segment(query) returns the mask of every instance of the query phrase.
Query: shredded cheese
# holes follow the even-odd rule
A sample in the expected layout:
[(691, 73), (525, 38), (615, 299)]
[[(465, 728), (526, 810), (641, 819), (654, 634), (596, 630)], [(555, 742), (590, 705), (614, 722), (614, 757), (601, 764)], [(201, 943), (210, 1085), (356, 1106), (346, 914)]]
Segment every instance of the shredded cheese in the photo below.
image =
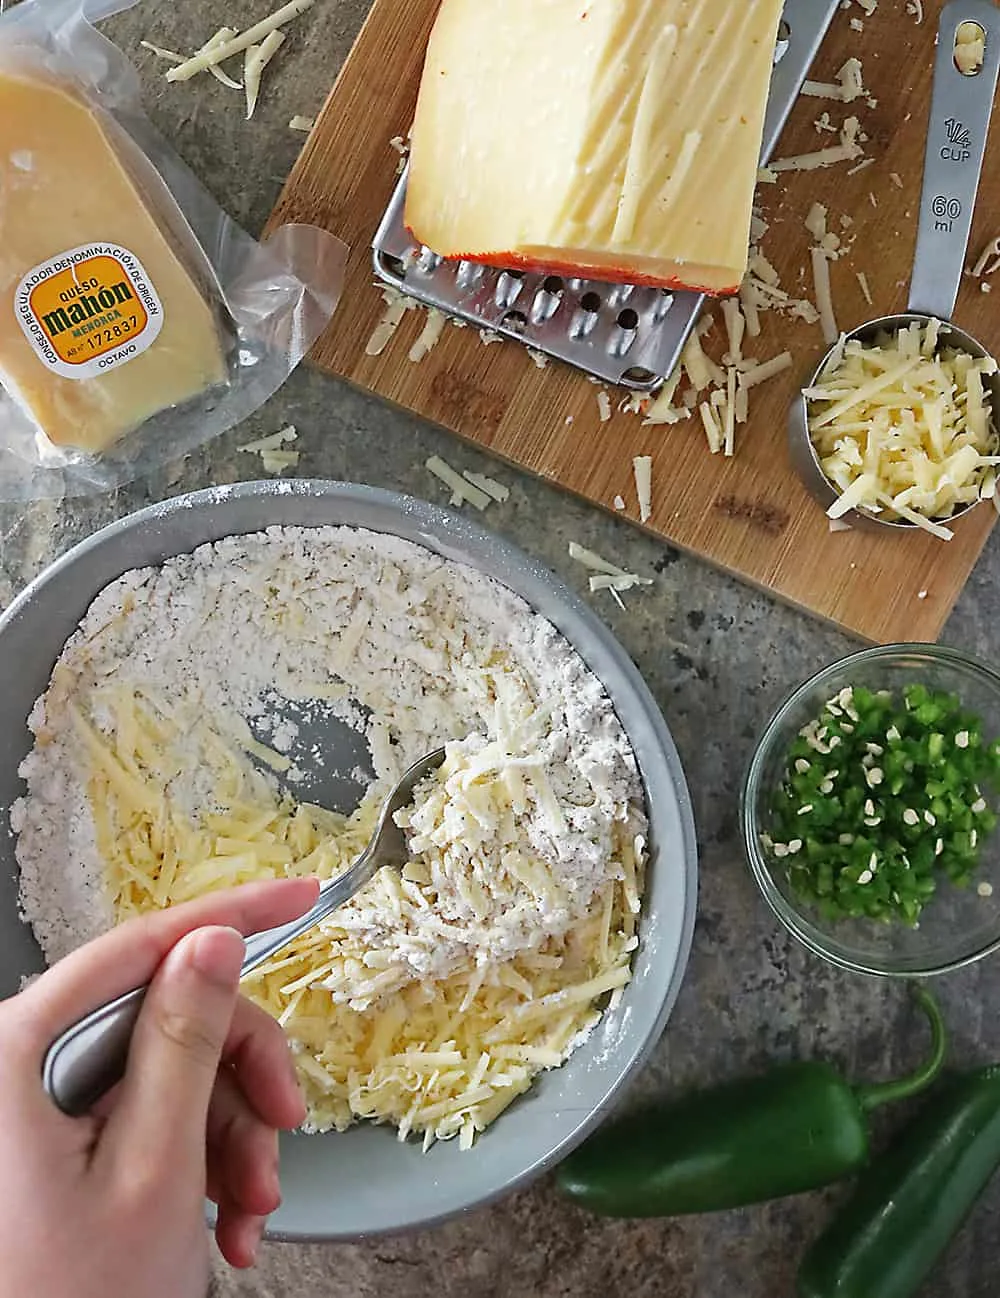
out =
[(261, 453), (262, 466), (267, 473), (278, 475), (298, 465), (300, 460), (300, 451), (280, 451), (265, 451)]
[(633, 468), (640, 518), (640, 522), (647, 522), (651, 514), (652, 482), (652, 458), (647, 455), (633, 457)]
[(280, 474), (298, 465), (300, 458), (300, 452), (282, 448), (285, 443), (292, 442), (297, 439), (297, 431), (294, 425), (288, 425), (276, 432), (237, 448), (240, 452), (258, 453), (261, 457), (262, 466), (267, 473)]
[(582, 546), (575, 542), (569, 542), (568, 553), (571, 558), (594, 571), (617, 577), (623, 577), (628, 575), (624, 570), (605, 559), (594, 551)]
[(496, 502), (503, 503), (509, 498), (510, 494), (509, 488), (488, 476), (463, 469), (463, 476), (474, 486), (492, 498)]
[(688, 380), (695, 392), (700, 392), (711, 384), (711, 375), (707, 358), (702, 348), (698, 331), (694, 330), (690, 335), (682, 352), (682, 364)]
[(971, 275), (978, 278), (986, 275), (992, 275), (1000, 266), (1000, 237), (996, 237), (988, 242), (971, 269)]
[(607, 589), (623, 610), (625, 606), (621, 598), (621, 594), (638, 586), (652, 585), (652, 578), (641, 578), (636, 574), (628, 572), (611, 563), (595, 552), (579, 545), (571, 541), (568, 552), (571, 558), (590, 570), (592, 574), (588, 580), (589, 589), (592, 593)]
[(283, 32), (277, 29), (270, 32), (260, 45), (249, 45), (245, 51), (244, 80), (246, 99), (246, 116), (248, 120), (252, 117), (258, 101), (262, 75), (264, 70), (286, 38)]
[(801, 93), (806, 96), (848, 103), (865, 96), (866, 92), (863, 82), (863, 71), (861, 63), (857, 58), (849, 58), (838, 72), (836, 83), (825, 83), (807, 80), (803, 82)]
[(166, 75), (168, 81), (185, 81), (237, 54), (243, 53), (251, 46), (262, 42), (273, 33), (309, 9), (315, 0), (289, 0), (289, 2), (263, 20), (253, 25), (238, 35), (209, 49), (203, 49), (185, 62), (169, 70)]
[(411, 362), (418, 363), (424, 359), (437, 343), (442, 335), (447, 317), (440, 311), (433, 307), (427, 309), (427, 314), (424, 326), (421, 333), (411, 348), (408, 355)]
[[(232, 39), (237, 33), (233, 27), (221, 27), (197, 53), (201, 53), (213, 50), (228, 40)], [(218, 65), (212, 65), (209, 69), (210, 74), (221, 83), (231, 89), (238, 90), (244, 89), (241, 83), (231, 76)]]
[(487, 508), (494, 498), (489, 494), (461, 475), (442, 459), (437, 456), (432, 456), (425, 462), (425, 467), (449, 487), (452, 493), (449, 503), (454, 507), (460, 507), (463, 503), (468, 502), (481, 511)]
[(140, 46), (160, 58), (179, 64), (185, 62), (185, 56), (163, 47), (144, 39), (139, 42)]
[(931, 321), (924, 329), (916, 323), (868, 344), (842, 338), (813, 388), (806, 389), (811, 436), (824, 474), (842, 494), (828, 512), (835, 519), (854, 507), (902, 518), (944, 539), (951, 533), (938, 522), (980, 498), (988, 469), (996, 460), (997, 438), (984, 379), (996, 373), (997, 362), (938, 346), (939, 322)]
[(829, 268), (829, 255), (821, 248), (814, 247), (810, 251), (817, 306), (824, 338), (829, 345), (837, 341), (839, 334), (833, 307)]
[(715, 454), (722, 450), (724, 440), (723, 433), (714, 410), (710, 402), (701, 402), (698, 408), (711, 453)]
[[(213, 50), (236, 35), (236, 29), (229, 27), (222, 27), (195, 53), (200, 54)], [(187, 60), (184, 56), (144, 40), (139, 45), (158, 56), (178, 66)], [(231, 89), (241, 90), (243, 86), (217, 65), (213, 65), (208, 69), (216, 80)]]
[(643, 393), (639, 392), (631, 392), (619, 402), (618, 409), (620, 413), (643, 414), (650, 403), (649, 397)]
[(742, 372), (740, 380), (742, 388), (749, 389), (774, 377), (792, 366), (792, 357), (790, 353), (785, 351), (765, 362), (753, 366)]
[(723, 434), (724, 456), (732, 457), (735, 450), (736, 394), (736, 378), (737, 372), (734, 366), (727, 369), (723, 425)]
[(812, 171), (847, 161), (854, 162), (864, 153), (860, 140), (861, 133), (859, 120), (855, 117), (849, 117), (845, 121), (840, 133), (840, 143), (823, 149), (796, 156), (772, 161), (769, 165), (772, 170), (777, 172), (790, 171)]
[(392, 288), (387, 287), (382, 289), (382, 299), (386, 305), (383, 314), (368, 340), (365, 350), (367, 356), (380, 356), (392, 338), (407, 311), (415, 309), (416, 302)]
[(673, 400), (682, 376), (682, 366), (679, 364), (671, 376), (667, 378), (654, 400), (644, 412), (643, 425), (673, 424), (689, 418), (691, 411), (674, 407)]
[(281, 447), (284, 443), (295, 441), (297, 437), (297, 428), (293, 425), (289, 424), (275, 432), (252, 442), (241, 445), (238, 450), (243, 452), (258, 453), (275, 450)]
[[(249, 997), (281, 1023), (288, 1035), (308, 1110), (307, 1130), (345, 1129), (359, 1118), (395, 1124), (401, 1139), (418, 1134), (426, 1150), (434, 1141), (457, 1138), (463, 1150), (523, 1092), (541, 1069), (558, 1067), (599, 1019), (598, 999), (628, 984), (643, 883), (645, 840), (624, 830), (615, 838), (616, 879), (605, 886), (583, 919), (564, 936), (500, 962), (468, 962), (440, 980), (402, 980), (362, 939), (330, 920), (295, 941), (244, 981)], [(193, 820), (168, 798), (173, 725), (168, 711), (126, 688), (116, 687), (107, 700), (112, 718), (110, 733), (99, 733), (76, 711), (74, 721), (90, 766), (89, 795), (98, 845), (106, 865), (116, 922), (235, 884), (282, 875), (336, 877), (356, 859), (371, 835), (379, 810), (377, 799), (366, 800), (350, 818), (265, 794), (240, 757), (217, 739), (209, 757), (218, 780), (217, 811)], [(373, 882), (404, 909), (428, 905), (428, 880), (447, 865), (450, 852), (463, 846), (468, 824), (486, 810), (509, 817), (541, 772), (512, 753), (513, 738), (498, 740), (489, 752), (459, 745), (400, 820), (410, 833), (412, 858), (401, 874), (385, 870)], [(477, 887), (509, 889), (513, 905), (520, 891), (551, 898), (555, 882), (540, 859), (510, 858), (505, 880), (470, 878), (473, 903)], [(511, 717), (511, 736), (532, 719), (518, 712)]]
[(852, 161), (859, 157), (862, 151), (859, 144), (838, 144), (824, 149), (800, 155), (774, 160), (771, 164), (771, 169), (778, 172), (791, 171), (809, 171), (824, 168), (841, 162)]
[(742, 345), (746, 324), (738, 299), (730, 298), (722, 301), (722, 310), (726, 329), (728, 344), (727, 352), (723, 359), (727, 365), (738, 365), (742, 360)]
[(821, 245), (827, 234), (827, 208), (818, 202), (814, 202), (806, 216), (804, 224), (807, 232), (811, 234), (818, 245)]

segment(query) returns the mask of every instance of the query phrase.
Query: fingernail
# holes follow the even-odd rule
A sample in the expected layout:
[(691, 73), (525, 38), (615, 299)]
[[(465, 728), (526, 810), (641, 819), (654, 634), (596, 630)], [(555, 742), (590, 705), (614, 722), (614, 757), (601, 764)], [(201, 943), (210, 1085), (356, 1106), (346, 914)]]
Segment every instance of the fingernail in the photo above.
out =
[(233, 928), (216, 927), (204, 929), (195, 935), (192, 956), (192, 964), (203, 977), (221, 987), (232, 989), (238, 985), (245, 953), (245, 942), (241, 934)]

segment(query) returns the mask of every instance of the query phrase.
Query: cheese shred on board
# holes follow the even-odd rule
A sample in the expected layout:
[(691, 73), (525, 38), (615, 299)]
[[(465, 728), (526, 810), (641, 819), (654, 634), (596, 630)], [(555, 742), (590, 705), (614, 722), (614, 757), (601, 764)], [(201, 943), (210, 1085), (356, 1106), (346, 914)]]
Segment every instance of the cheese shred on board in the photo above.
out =
[[(395, 538), (352, 529), (315, 528), (233, 538), (119, 579), (100, 595), (62, 655), (30, 721), (37, 743), (21, 767), (29, 792), (13, 809), (23, 909), (50, 961), (114, 923), (228, 886), (266, 877), (340, 875), (366, 846), (385, 795), (412, 760), (447, 742), (447, 759), (396, 818), (409, 839), (410, 860), (402, 870), (386, 869), (318, 928), (296, 940), (244, 982), (245, 993), (283, 1024), (308, 1105), (308, 1131), (342, 1130), (361, 1118), (390, 1123), (425, 1143), (456, 1137), (464, 1149), (527, 1088), (540, 1070), (560, 1066), (623, 994), (637, 942), (646, 831), (636, 762), (608, 697), (569, 645), (507, 590), (474, 572)], [(329, 713), (366, 738), (375, 776), (354, 773), (361, 801), (348, 814), (323, 809), (295, 792), (305, 767), (322, 760), (326, 747), (303, 738)]]
[(906, 520), (946, 540), (952, 533), (938, 522), (979, 498), (988, 472), (997, 462), (997, 432), (992, 423), (989, 378), (998, 371), (994, 359), (976, 359), (961, 350), (939, 346), (940, 321), (932, 320), (923, 329), (917, 322), (891, 335), (882, 334), (870, 344), (842, 337), (813, 388), (806, 389), (810, 433), (822, 470), (842, 495), (828, 511), (833, 519), (856, 507)]

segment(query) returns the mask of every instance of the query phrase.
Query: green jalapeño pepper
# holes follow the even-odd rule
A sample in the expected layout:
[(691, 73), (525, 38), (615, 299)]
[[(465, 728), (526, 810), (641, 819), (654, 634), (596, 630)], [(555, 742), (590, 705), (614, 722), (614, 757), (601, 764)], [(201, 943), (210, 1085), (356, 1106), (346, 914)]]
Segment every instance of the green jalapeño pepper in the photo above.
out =
[(929, 1019), (933, 1037), (931, 1054), (923, 1066), (909, 1077), (879, 1084), (852, 1086), (831, 1066), (820, 1061), (788, 1063), (762, 1077), (730, 1083), (689, 1095), (668, 1105), (640, 1111), (606, 1127), (570, 1155), (557, 1171), (557, 1185), (571, 1200), (599, 1215), (622, 1217), (658, 1217), (723, 1210), (815, 1189), (857, 1171), (869, 1159), (867, 1112), (882, 1104), (913, 1095), (927, 1087), (939, 1073), (945, 1053), (945, 1029), (935, 1000), (920, 987), (913, 994)]
[(1000, 1065), (950, 1079), (925, 1105), (914, 1120), (864, 1172), (852, 1194), (808, 1252), (798, 1273), (799, 1298), (912, 1298), (961, 1225), (1000, 1163)]

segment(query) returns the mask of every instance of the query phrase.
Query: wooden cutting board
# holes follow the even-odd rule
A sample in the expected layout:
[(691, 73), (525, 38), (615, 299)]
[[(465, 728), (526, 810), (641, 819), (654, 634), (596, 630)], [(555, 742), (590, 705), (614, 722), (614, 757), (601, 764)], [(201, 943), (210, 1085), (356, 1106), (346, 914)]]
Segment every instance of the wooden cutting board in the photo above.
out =
[[(595, 386), (580, 374), (555, 362), (540, 370), (515, 342), (483, 346), (475, 330), (448, 327), (432, 352), (416, 365), (407, 356), (426, 318), (424, 311), (410, 311), (382, 356), (366, 356), (365, 345), (385, 309), (371, 272), (370, 243), (396, 179), (399, 156), (388, 142), (408, 131), (437, 0), (377, 0), (275, 208), (270, 224), (315, 222), (343, 238), (352, 249), (343, 301), (311, 359), (320, 367), (428, 419), (610, 511), (619, 493), (637, 521), (632, 456), (653, 456), (653, 512), (646, 529), (773, 594), (871, 640), (936, 639), (997, 517), (987, 502), (957, 524), (951, 543), (918, 534), (829, 533), (827, 518), (806, 493), (790, 467), (785, 444), (786, 413), (793, 392), (824, 351), (820, 327), (767, 314), (761, 336), (744, 349), (762, 361), (788, 348), (795, 358), (794, 370), (754, 390), (749, 423), (741, 430), (734, 459), (710, 455), (697, 419), (671, 427), (643, 427), (638, 417), (617, 411), (622, 394), (612, 391), (613, 418), (601, 423)], [(842, 234), (855, 240), (850, 252), (831, 266), (834, 301), (840, 327), (905, 308), (913, 250), (939, 0), (924, 0), (924, 21), (918, 24), (901, 0), (884, 0), (871, 18), (857, 5), (838, 13), (811, 76), (830, 81), (848, 56), (860, 56), (871, 99), (845, 105), (801, 97), (776, 152), (781, 157), (812, 151), (835, 140), (812, 125), (825, 109), (836, 124), (852, 113), (860, 118), (873, 164), (849, 176), (847, 165), (782, 176), (779, 184), (761, 185), (758, 198), (770, 228), (761, 248), (793, 296), (813, 296), (804, 218), (814, 200), (829, 207), (829, 229), (839, 233), (842, 214), (853, 222)], [(995, 351), (1000, 350), (1000, 274), (993, 299), (967, 276), (955, 320)], [(969, 261), (1000, 231), (1000, 132), (992, 132)], [(867, 276), (875, 307), (864, 300), (857, 271)], [(721, 321), (705, 341), (722, 343)]]

